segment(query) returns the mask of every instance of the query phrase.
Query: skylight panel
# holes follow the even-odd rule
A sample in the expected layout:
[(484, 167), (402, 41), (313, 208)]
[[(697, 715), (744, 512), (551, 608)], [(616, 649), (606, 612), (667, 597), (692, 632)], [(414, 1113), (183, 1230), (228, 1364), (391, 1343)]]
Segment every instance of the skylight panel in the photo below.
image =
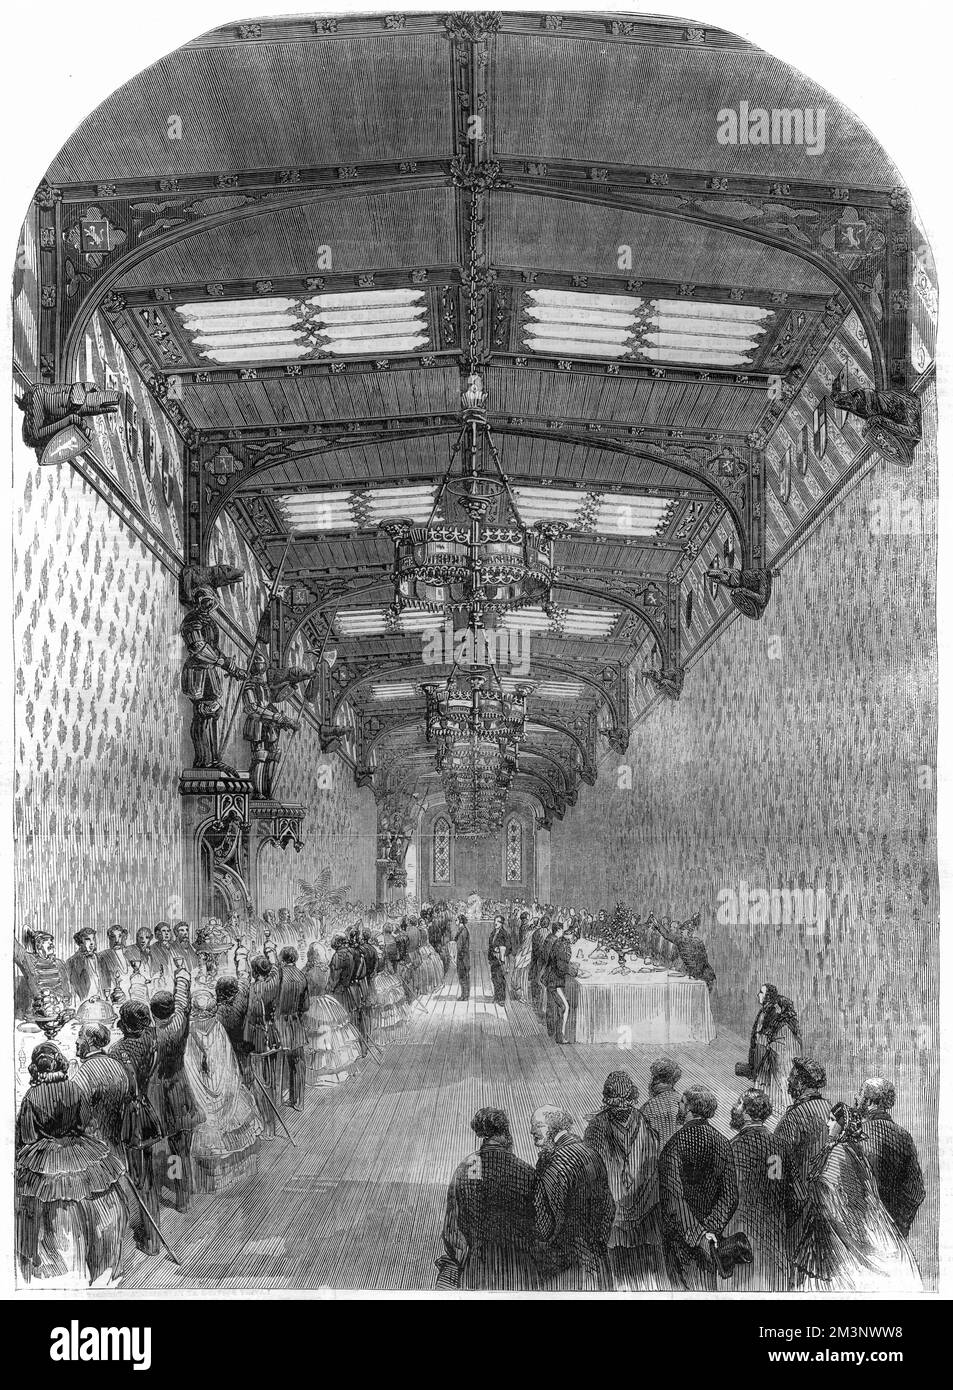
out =
[(591, 294), (557, 290), (528, 290), (524, 300), (523, 344), (532, 351), (564, 358), (587, 357), (657, 361), (725, 367), (749, 365), (774, 312), (761, 306), (685, 299), (646, 300), (636, 296)]
[(380, 701), (410, 699), (417, 696), (417, 686), (412, 682), (401, 682), (395, 681), (371, 683), (371, 693), (373, 698)]
[(305, 534), (310, 531), (359, 529), (379, 525), (384, 519), (405, 519), (425, 523), (431, 514), (435, 489), (433, 483), (405, 488), (388, 488), (295, 494), (276, 498), (275, 502), (287, 526)]
[(354, 609), (338, 613), (334, 621), (334, 626), (340, 636), (360, 636), (383, 635), (388, 628), (384, 609)]
[(214, 300), (183, 304), (177, 307), (178, 315), (184, 319), (206, 322), (219, 318), (236, 317), (243, 321), (261, 316), (294, 310), (298, 302), (294, 297), (268, 297), (266, 298), (242, 300)]
[(513, 490), (521, 516), (529, 525), (539, 521), (561, 521), (573, 528), (607, 535), (654, 536), (662, 530), (670, 518), (674, 505), (670, 499), (620, 494), (598, 494), (569, 490), (518, 487)]
[(418, 611), (407, 611), (397, 620), (396, 629), (390, 625), (386, 609), (382, 607), (363, 609), (354, 608), (340, 611), (334, 621), (334, 626), (339, 636), (382, 636), (395, 631), (399, 635), (417, 634), (443, 625), (444, 619), (442, 613)]
[(535, 691), (535, 695), (544, 700), (577, 699), (583, 695), (585, 688), (581, 682), (575, 681), (563, 681), (554, 680), (540, 682)]
[(208, 301), (178, 306), (178, 314), (200, 356), (222, 364), (261, 361), (278, 361), (330, 355), (374, 356), (415, 351), (431, 344), (427, 292), (415, 288), (295, 297), (270, 296), (262, 299)]
[(612, 631), (619, 616), (618, 610), (574, 608), (557, 610), (552, 618), (540, 607), (529, 606), (512, 613), (504, 614), (501, 625), (508, 630), (518, 629), (556, 636), (607, 637)]

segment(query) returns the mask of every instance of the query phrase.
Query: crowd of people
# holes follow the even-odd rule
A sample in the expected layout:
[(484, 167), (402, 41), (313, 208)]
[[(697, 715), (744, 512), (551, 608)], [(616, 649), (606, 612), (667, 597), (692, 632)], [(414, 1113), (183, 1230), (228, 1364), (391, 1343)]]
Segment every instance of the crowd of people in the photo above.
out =
[(612, 1071), (605, 1080), (601, 1106), (579, 1134), (573, 1117), (561, 1105), (541, 1105), (532, 1116), (530, 1128), (537, 1155), (535, 1167), (516, 1155), (509, 1120), (502, 1108), (483, 1107), (470, 1122), (479, 1144), (457, 1167), (449, 1184), (440, 1253), (436, 1260), (438, 1287), (469, 1290), (634, 1291), (653, 1289), (700, 1292), (916, 1292), (923, 1286), (906, 1238), (925, 1194), (914, 1140), (892, 1118), (896, 1088), (884, 1078), (868, 1078), (853, 1104), (827, 1102), (825, 1068), (813, 1058), (795, 1057), (786, 1080), (789, 1101), (771, 1131), (772, 1103), (767, 1091), (752, 1085), (739, 1094), (730, 1112), (731, 1140), (712, 1124), (718, 1097), (703, 1084), (680, 1088), (681, 1067), (669, 1057), (651, 1063), (648, 1098), (640, 1105), (637, 1082), (628, 1070)]
[(48, 1038), (18, 1059), (29, 1080), (19, 1109), (16, 1140), (17, 1254), (22, 1276), (30, 1282), (75, 1280), (109, 1285), (121, 1278), (127, 1233), (145, 1255), (174, 1254), (160, 1227), (163, 1204), (187, 1211), (195, 1193), (221, 1191), (254, 1175), (262, 1142), (287, 1134), (286, 1110), (301, 1110), (307, 1086), (340, 1084), (367, 1054), (378, 1051), (440, 985), (451, 965), (449, 914), (429, 909), (400, 915), (344, 903), (319, 920), (302, 910), (266, 910), (259, 919), (206, 919), (195, 934), (184, 920), (137, 930), (134, 945), (122, 924), (109, 927), (102, 948), (93, 928), (75, 933), (75, 951), (66, 961), (56, 958), (53, 934), (35, 929), (16, 945), (16, 1012), (21, 1039), (42, 1031)]
[[(19, 1063), (30, 1078), (19, 1109), (16, 1140), (16, 1256), (25, 1280), (114, 1284), (122, 1275), (127, 1235), (146, 1256), (175, 1255), (162, 1229), (162, 1206), (187, 1211), (195, 1194), (221, 1191), (254, 1175), (262, 1146), (287, 1133), (288, 1110), (301, 1110), (307, 1087), (337, 1085), (388, 1042), (427, 998), (456, 976), (460, 1000), (469, 999), (474, 923), (491, 922), (485, 946), (494, 1001), (525, 1000), (544, 1017), (553, 1042), (565, 1044), (575, 941), (597, 941), (714, 983), (697, 924), (541, 903), (476, 901), (470, 900), (371, 908), (337, 903), (317, 917), (302, 907), (265, 912), (258, 918), (206, 919), (195, 934), (184, 920), (130, 932), (122, 926), (77, 931), (69, 959), (57, 959), (51, 933), (30, 931), (16, 947), (16, 1012), (22, 1030), (47, 1034)], [(853, 1104), (828, 1102), (824, 1066), (804, 1054), (797, 1009), (770, 983), (760, 990), (746, 1058), (735, 1067), (745, 1084), (730, 1110), (731, 1141), (711, 1124), (718, 1098), (706, 1086), (679, 1087), (681, 1068), (669, 1057), (653, 1062), (643, 1103), (633, 1075), (617, 1070), (606, 1077), (602, 1107), (579, 1132), (563, 1106), (543, 1105), (531, 1118), (536, 1167), (516, 1156), (508, 1118), (501, 1109), (483, 1108), (471, 1120), (479, 1145), (458, 1167), (449, 1186), (437, 1284), (462, 1289), (914, 1290), (921, 1284), (906, 1238), (925, 1194), (914, 1140), (892, 1118), (896, 1088), (881, 1076), (867, 1079)]]

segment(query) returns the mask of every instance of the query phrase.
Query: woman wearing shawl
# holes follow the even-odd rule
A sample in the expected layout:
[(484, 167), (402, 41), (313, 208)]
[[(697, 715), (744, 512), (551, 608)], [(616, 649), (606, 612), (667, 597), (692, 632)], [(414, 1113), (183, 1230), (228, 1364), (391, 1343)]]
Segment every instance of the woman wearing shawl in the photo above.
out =
[(759, 1010), (752, 1026), (747, 1067), (738, 1067), (737, 1072), (749, 1077), (753, 1088), (764, 1090), (771, 1100), (773, 1116), (779, 1117), (783, 1115), (789, 1101), (786, 1085), (793, 1059), (803, 1054), (799, 1021), (793, 1002), (781, 994), (773, 984), (764, 983), (759, 992)]
[(909, 1248), (880, 1199), (864, 1149), (865, 1142), (860, 1114), (841, 1102), (833, 1106), (828, 1122), (830, 1138), (812, 1165), (804, 1217), (804, 1234), (794, 1255), (798, 1290), (829, 1293), (858, 1292), (907, 1293), (923, 1291), (920, 1274)]
[(250, 1177), (257, 1171), (257, 1154), (262, 1125), (256, 1104), (242, 1079), (232, 1046), (218, 1017), (215, 995), (203, 985), (193, 993), (190, 1026), (184, 1061), (186, 1076), (198, 1106), (206, 1118), (192, 1133), (192, 1159), (197, 1191), (204, 1192), (222, 1190)]
[(69, 1073), (67, 1059), (54, 1043), (42, 1043), (34, 1049), (29, 1069), (31, 1082), (19, 1110), (16, 1132), (16, 1244), (19, 1266), (24, 1280), (67, 1280), (102, 1281), (117, 1274), (129, 1215), (123, 1194), (124, 1170), (114, 1151), (96, 1135), (90, 1101), (85, 1087)]

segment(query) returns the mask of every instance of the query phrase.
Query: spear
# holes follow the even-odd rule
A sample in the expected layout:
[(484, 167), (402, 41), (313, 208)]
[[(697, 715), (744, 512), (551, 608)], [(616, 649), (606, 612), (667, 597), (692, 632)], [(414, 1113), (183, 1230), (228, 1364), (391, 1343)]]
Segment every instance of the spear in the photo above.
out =
[[(272, 780), (271, 791), (272, 795), (271, 799), (276, 800), (276, 793), (278, 781), (289, 749), (300, 727), (300, 721), (303, 717), (307, 700), (303, 694), (297, 709), (299, 724), (293, 731), (285, 747), (279, 755)], [(318, 671), (341, 604), (341, 599), (339, 599), (333, 613), (323, 637), (320, 649), (316, 655), (314, 670)]]
[[(295, 534), (293, 530), (289, 532), (284, 550), (256, 630), (256, 636), (248, 664), (248, 671), (250, 671), (262, 643), (266, 617), (270, 614), (271, 608), (279, 587), (290, 547)], [(248, 683), (248, 672), (242, 680), (228, 720), (225, 734), (219, 745), (222, 750), (226, 749), (242, 697)]]
[[(257, 1074), (252, 1063), (251, 1070), (251, 1075), (271, 1109), (274, 1115), (293, 1147), (297, 1147), (295, 1141), (283, 1119), (269, 1091)], [(264, 1056), (277, 1055), (280, 1050), (276, 1050), (258, 1055)]]
[(176, 1255), (170, 1244), (162, 1234), (160, 1227), (138, 1192), (130, 1176), (128, 1185), (142, 1213), (151, 1227), (164, 1248), (169, 1259), (176, 1265), (181, 1265), (181, 1261)]

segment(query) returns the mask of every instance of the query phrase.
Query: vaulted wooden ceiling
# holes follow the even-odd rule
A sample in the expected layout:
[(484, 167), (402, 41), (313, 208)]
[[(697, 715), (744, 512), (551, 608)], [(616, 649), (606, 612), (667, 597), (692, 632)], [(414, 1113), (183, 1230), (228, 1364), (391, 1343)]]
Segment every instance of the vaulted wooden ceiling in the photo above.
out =
[[(422, 735), (420, 635), (347, 633), (347, 611), (387, 606), (393, 550), (377, 521), (401, 510), (386, 489), (422, 489), (443, 474), (459, 423), (461, 386), (471, 369), (483, 374), (500, 461), (529, 506), (580, 505), (558, 552), (560, 606), (606, 614), (589, 636), (582, 620), (534, 635), (532, 677), (549, 693), (532, 698), (534, 729), (522, 777), (527, 791), (559, 814), (594, 768), (605, 735), (625, 746), (632, 659), (657, 647), (662, 668), (677, 667), (680, 582), (719, 525), (734, 527), (741, 562), (763, 568), (770, 558), (759, 552), (758, 454), (820, 352), (851, 311), (868, 327), (875, 375), (886, 380), (903, 314), (899, 299), (878, 323), (869, 310), (869, 266), (841, 233), (847, 204), (870, 231), (889, 224), (896, 175), (867, 131), (825, 93), (777, 60), (723, 31), (638, 17), (490, 13), (255, 20), (218, 29), (162, 60), (117, 91), (70, 138), (48, 172), (63, 257), (55, 347), (61, 369), (74, 374), (84, 327), (99, 309), (184, 434), (192, 478), (187, 526), (190, 559), (214, 555), (228, 514), (271, 574), (284, 552), (294, 506), (338, 502), (294, 538), (285, 565), (295, 629), (320, 643), (330, 622), (339, 657), (334, 694), (363, 720), (358, 771), (369, 776), (388, 744), (430, 769)], [(756, 100), (762, 108), (824, 108), (826, 145), (718, 143), (718, 111)], [(388, 304), (411, 304), (419, 332), (409, 339), (342, 324), (356, 304), (375, 323)]]

